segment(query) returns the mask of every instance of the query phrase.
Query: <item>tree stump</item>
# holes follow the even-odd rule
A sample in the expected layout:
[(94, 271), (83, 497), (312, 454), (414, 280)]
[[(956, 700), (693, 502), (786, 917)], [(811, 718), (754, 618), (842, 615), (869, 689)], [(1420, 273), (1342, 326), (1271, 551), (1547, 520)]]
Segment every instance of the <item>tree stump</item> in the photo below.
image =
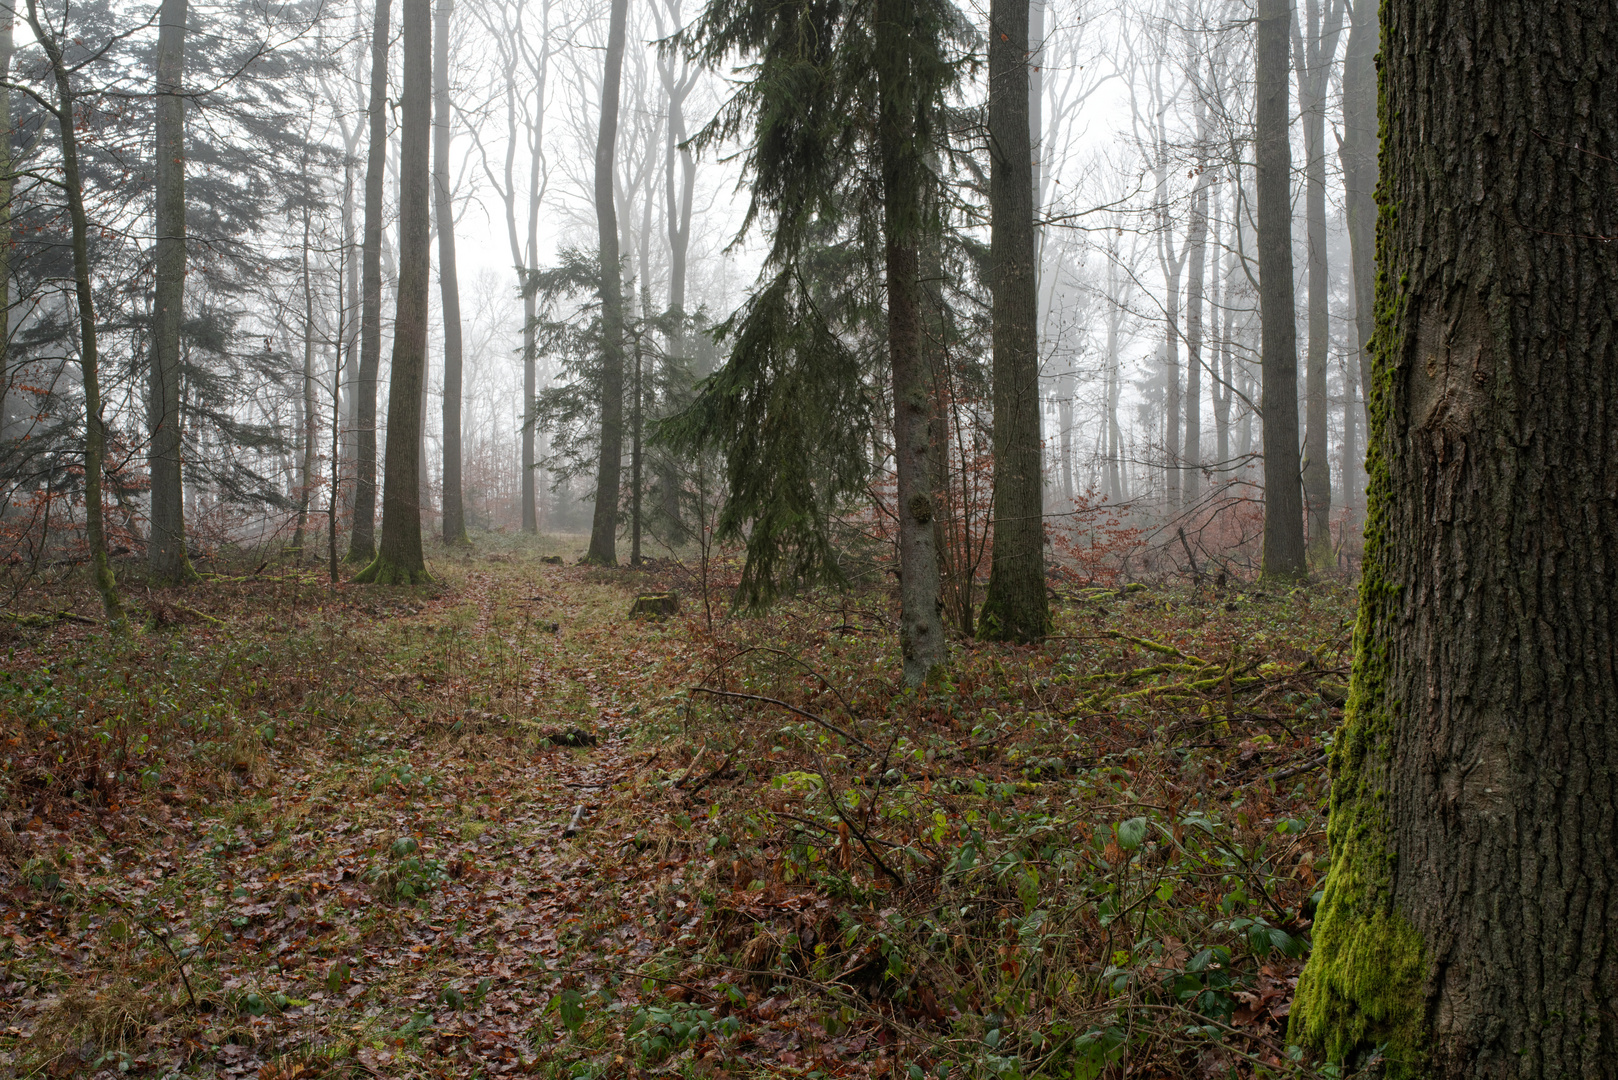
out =
[(677, 613), (679, 609), (679, 602), (677, 594), (671, 591), (666, 593), (644, 594), (637, 596), (629, 612), (630, 617), (666, 618)]

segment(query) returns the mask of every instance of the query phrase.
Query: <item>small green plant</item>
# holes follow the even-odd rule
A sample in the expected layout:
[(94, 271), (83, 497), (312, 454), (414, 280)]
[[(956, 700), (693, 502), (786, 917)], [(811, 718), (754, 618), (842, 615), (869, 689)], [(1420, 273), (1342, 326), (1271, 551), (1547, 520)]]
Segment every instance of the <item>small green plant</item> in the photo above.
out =
[(641, 1059), (648, 1064), (656, 1064), (675, 1052), (705, 1037), (730, 1038), (740, 1031), (740, 1021), (734, 1016), (720, 1017), (711, 1009), (690, 1003), (672, 1002), (666, 1005), (645, 1006), (637, 1011), (627, 1030), (628, 1039)]
[(450, 879), (442, 860), (425, 858), (420, 854), (419, 845), (414, 838), (406, 836), (395, 841), (388, 850), (392, 861), (388, 865), (374, 869), (369, 875), (384, 899), (401, 902), (415, 901)]

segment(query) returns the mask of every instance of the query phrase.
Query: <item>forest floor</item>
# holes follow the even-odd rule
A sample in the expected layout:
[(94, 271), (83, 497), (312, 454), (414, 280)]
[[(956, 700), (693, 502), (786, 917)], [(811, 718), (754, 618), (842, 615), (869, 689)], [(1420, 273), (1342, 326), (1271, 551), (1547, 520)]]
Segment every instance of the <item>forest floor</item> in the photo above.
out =
[[(126, 588), (137, 626), (119, 639), (94, 624), (90, 593), (69, 584), (23, 592), (0, 628), (0, 1073), (21, 1076), (555, 1076), (1033, 1077), (1313, 1075), (1285, 1034), (1324, 861), (1325, 762), (1345, 691), (1354, 595), (1341, 580), (1295, 591), (1185, 584), (1061, 590), (1054, 637), (1036, 648), (956, 642), (947, 679), (918, 694), (899, 690), (895, 620), (887, 592), (813, 593), (753, 618), (701, 603), (692, 566), (666, 560), (636, 571), (576, 566), (579, 544), (491, 536), (431, 562), (434, 584), (411, 589), (329, 585), (319, 571), (282, 564), (218, 573), (185, 591)], [(635, 594), (679, 591), (684, 609), (668, 620), (629, 617)]]

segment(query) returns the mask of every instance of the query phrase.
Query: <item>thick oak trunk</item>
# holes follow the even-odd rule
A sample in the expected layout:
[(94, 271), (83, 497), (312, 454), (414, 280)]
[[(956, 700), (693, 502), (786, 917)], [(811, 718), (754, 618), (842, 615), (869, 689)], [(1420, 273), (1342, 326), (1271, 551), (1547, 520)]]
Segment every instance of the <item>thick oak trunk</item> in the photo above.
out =
[(1043, 515), (1043, 468), (1041, 446), (1034, 209), (1034, 178), (1029, 116), (1029, 6), (1027, 0), (993, 0), (990, 12), (989, 55), (989, 101), (991, 236), (993, 442), (994, 460), (993, 539), (990, 576), (978, 623), (979, 638), (1025, 642), (1044, 638), (1051, 623), (1045, 581)]
[(1315, 923), (1314, 950), (1291, 1014), (1294, 1035), (1340, 1059), (1361, 1059), (1382, 1043), (1391, 1073), (1459, 1080), (1612, 1077), (1618, 1039), (1618, 626), (1618, 262), (1611, 247), (1618, 232), (1618, 26), (1609, 0), (1391, 0), (1383, 5), (1382, 157), (1367, 546), (1348, 717), (1336, 743), (1329, 829), (1332, 865)]

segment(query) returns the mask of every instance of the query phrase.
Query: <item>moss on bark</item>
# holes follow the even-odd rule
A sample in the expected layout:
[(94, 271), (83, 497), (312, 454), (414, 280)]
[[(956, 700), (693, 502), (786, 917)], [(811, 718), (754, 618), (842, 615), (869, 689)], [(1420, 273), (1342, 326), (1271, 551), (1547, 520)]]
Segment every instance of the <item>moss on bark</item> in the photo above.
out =
[[(1300, 980), (1290, 1019), (1290, 1039), (1351, 1067), (1380, 1049), (1392, 1077), (1414, 1074), (1421, 1066), (1425, 1020), (1426, 946), (1420, 934), (1393, 906), (1393, 880), (1396, 862), (1388, 802), (1398, 702), (1389, 681), (1389, 645), (1395, 626), (1401, 589), (1393, 578), (1397, 553), (1389, 549), (1389, 515), (1393, 494), (1389, 455), (1398, 452), (1397, 443), (1389, 439), (1396, 375), (1404, 347), (1404, 277), (1393, 283), (1385, 246), (1379, 261), (1372, 384), (1366, 388), (1370, 435), (1367, 448), (1368, 500), (1365, 548), (1350, 695), (1333, 753), (1333, 779), (1328, 828), (1331, 867), (1316, 914), (1311, 959)], [(1379, 243), (1386, 246), (1397, 224), (1397, 208), (1384, 202), (1379, 215)]]
[(354, 582), (362, 584), (397, 585), (408, 585), (429, 584), (432, 579), (425, 569), (414, 570), (394, 562), (379, 554), (370, 564), (355, 577)]

